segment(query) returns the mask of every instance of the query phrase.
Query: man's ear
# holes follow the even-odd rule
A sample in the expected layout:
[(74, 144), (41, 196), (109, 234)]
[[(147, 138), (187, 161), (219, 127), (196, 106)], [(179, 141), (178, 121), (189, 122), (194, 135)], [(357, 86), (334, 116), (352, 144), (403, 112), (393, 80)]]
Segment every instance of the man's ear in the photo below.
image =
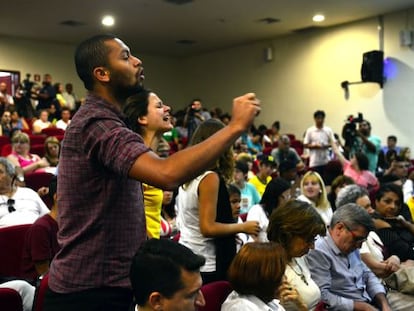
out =
[(164, 298), (162, 294), (158, 292), (152, 292), (149, 297), (148, 299), (148, 303), (150, 306), (152, 310), (161, 311), (163, 308), (163, 302)]
[(94, 76), (98, 81), (107, 82), (110, 80), (110, 72), (103, 67), (96, 67), (93, 71)]

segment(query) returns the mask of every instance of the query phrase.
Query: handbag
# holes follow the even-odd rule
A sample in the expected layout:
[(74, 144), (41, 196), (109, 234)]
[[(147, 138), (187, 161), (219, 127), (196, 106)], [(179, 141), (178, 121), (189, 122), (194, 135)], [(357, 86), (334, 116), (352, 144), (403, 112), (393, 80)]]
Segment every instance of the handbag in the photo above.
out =
[(385, 282), (389, 287), (402, 293), (414, 295), (414, 267), (403, 267), (383, 280), (385, 281)]

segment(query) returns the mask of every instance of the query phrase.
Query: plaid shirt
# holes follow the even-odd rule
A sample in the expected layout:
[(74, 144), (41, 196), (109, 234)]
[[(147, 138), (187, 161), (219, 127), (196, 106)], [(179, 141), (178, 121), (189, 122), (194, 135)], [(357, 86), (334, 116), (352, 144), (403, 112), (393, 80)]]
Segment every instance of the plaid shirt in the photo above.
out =
[(127, 128), (118, 109), (101, 98), (90, 94), (85, 103), (74, 116), (66, 131), (59, 162), (58, 186), (59, 226), (58, 239), (61, 249), (51, 263), (49, 285), (52, 290), (59, 293), (67, 293), (102, 287), (130, 287), (129, 276), (130, 263), (134, 254), (146, 237), (146, 230), (141, 183), (127, 177), (128, 173), (137, 157), (149, 150), (144, 144), (142, 138)]

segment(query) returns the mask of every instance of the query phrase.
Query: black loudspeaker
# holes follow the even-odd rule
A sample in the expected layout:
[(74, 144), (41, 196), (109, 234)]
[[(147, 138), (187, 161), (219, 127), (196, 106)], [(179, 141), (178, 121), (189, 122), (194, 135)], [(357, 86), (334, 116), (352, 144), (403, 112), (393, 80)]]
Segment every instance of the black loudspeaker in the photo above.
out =
[(372, 82), (379, 83), (382, 89), (384, 81), (384, 73), (383, 75), (384, 67), (383, 59), (384, 57), (384, 51), (372, 50), (374, 51), (365, 52), (363, 55), (363, 61), (361, 69), (361, 78), (363, 82)]

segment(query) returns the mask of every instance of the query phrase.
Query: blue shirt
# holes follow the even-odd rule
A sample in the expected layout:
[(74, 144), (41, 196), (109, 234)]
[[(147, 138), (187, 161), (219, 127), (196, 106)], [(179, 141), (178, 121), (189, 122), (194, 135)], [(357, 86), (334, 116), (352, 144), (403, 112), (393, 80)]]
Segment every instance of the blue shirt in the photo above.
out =
[(241, 195), (240, 214), (243, 214), (248, 212), (253, 205), (258, 204), (259, 204), (261, 198), (259, 194), (254, 185), (251, 184), (247, 182), (245, 182), (245, 186), (241, 189), (240, 188)]
[(376, 295), (381, 293), (385, 294), (385, 290), (378, 279), (372, 272), (362, 261), (358, 249), (347, 255), (341, 253), (329, 234), (325, 237), (319, 238), (315, 243), (315, 248), (308, 253), (307, 259), (312, 278), (320, 288), (322, 300), (329, 304), (329, 310), (350, 311), (354, 309), (353, 305), (355, 300), (370, 303)]

